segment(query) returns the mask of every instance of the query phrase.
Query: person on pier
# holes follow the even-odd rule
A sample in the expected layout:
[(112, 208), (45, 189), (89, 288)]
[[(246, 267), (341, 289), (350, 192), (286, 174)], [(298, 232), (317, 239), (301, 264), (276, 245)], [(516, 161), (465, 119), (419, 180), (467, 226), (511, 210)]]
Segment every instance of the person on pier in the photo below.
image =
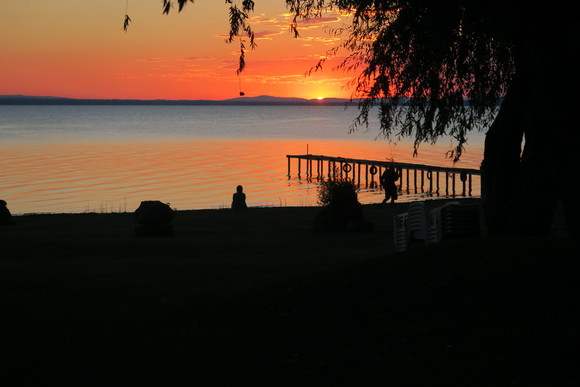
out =
[(233, 194), (233, 198), (231, 208), (234, 209), (245, 209), (247, 208), (246, 201), (246, 196), (241, 185), (238, 185), (236, 191), (237, 192)]
[(385, 191), (385, 197), (381, 204), (381, 206), (388, 202), (390, 200), (393, 204), (398, 197), (398, 193), (396, 183), (400, 176), (395, 169), (393, 165), (392, 165), (384, 171), (380, 178), (380, 182)]

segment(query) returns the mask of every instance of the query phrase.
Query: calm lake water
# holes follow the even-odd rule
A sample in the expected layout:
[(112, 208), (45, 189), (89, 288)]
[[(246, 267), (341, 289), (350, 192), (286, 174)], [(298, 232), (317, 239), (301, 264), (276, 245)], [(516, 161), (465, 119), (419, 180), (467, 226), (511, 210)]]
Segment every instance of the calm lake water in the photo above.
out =
[[(317, 205), (318, 182), (296, 176), (296, 166), (293, 160), (291, 177), (287, 175), (287, 154), (313, 154), (385, 161), (392, 158), (396, 161), (445, 166), (454, 165), (444, 156), (451, 143), (445, 140), (434, 146), (422, 145), (418, 158), (413, 158), (411, 142), (405, 141), (390, 142), (380, 138), (376, 124), (367, 132), (361, 129), (349, 135), (349, 127), (357, 113), (356, 107), (323, 106), (0, 106), (0, 198), (6, 200), (12, 213), (61, 213), (134, 211), (142, 200), (162, 200), (177, 209), (228, 208), (236, 185), (243, 184), (249, 206), (306, 206)], [(465, 168), (479, 168), (483, 152), (483, 134), (473, 133), (462, 161), (455, 166)], [(362, 186), (359, 195), (361, 203), (381, 202), (383, 193), (379, 189)], [(412, 190), (403, 194), (398, 201), (409, 201), (432, 197), (428, 193)], [(479, 178), (475, 177), (472, 195), (479, 196)]]

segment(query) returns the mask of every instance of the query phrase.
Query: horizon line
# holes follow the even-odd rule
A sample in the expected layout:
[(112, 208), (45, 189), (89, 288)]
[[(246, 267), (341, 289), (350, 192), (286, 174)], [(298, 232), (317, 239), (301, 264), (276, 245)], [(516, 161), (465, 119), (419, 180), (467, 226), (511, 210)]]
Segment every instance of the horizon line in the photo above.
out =
[(169, 105), (173, 104), (192, 105), (216, 105), (220, 104), (237, 105), (251, 104), (274, 105), (350, 105), (357, 104), (359, 101), (343, 98), (327, 97), (321, 99), (317, 98), (310, 99), (298, 97), (279, 97), (266, 95), (252, 96), (254, 97), (243, 96), (227, 99), (214, 100), (210, 99), (142, 99), (120, 98), (76, 98), (66, 97), (44, 96), (16, 95), (0, 95), (0, 104), (5, 105), (55, 105), (78, 104), (90, 105), (93, 104), (120, 104)]

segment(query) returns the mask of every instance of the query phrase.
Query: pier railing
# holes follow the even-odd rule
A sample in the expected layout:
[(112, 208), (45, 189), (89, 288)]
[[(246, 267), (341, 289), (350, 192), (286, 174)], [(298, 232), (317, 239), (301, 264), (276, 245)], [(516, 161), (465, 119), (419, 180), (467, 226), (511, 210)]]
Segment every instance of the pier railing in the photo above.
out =
[(361, 183), (367, 187), (373, 187), (380, 185), (379, 181), (384, 169), (392, 166), (396, 169), (399, 175), (398, 185), (401, 190), (409, 192), (413, 188), (417, 191), (438, 193), (444, 188), (446, 193), (456, 194), (457, 177), (462, 184), (462, 196), (471, 196), (473, 187), (473, 176), (480, 176), (480, 171), (476, 169), (445, 167), (408, 163), (347, 158), (308, 154), (306, 155), (287, 155), (288, 165), (288, 177), (291, 177), (291, 159), (297, 159), (297, 175), (300, 179), (302, 172), (302, 164), (304, 160), (304, 172), (307, 178), (322, 180), (326, 177), (352, 180), (361, 187)]

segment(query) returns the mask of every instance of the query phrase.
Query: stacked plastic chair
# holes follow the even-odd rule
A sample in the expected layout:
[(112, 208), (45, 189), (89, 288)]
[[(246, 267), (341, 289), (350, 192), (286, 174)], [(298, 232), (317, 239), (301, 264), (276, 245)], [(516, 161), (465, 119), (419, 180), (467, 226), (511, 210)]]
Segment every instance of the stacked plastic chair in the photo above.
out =
[(440, 241), (442, 236), (441, 219), (441, 207), (437, 207), (429, 211), (428, 215), (428, 219), (429, 225), (427, 230), (427, 234), (426, 243), (436, 243)]
[(425, 202), (414, 202), (409, 205), (409, 208), (407, 218), (407, 223), (408, 241), (414, 240), (418, 240), (425, 241), (427, 238), (427, 230), (428, 226), (427, 219), (427, 213), (426, 209)]
[(396, 215), (394, 217), (394, 242), (396, 251), (404, 251), (407, 249), (408, 241), (408, 237), (406, 225), (407, 213)]
[(407, 250), (409, 243), (414, 240), (418, 240), (427, 243), (436, 243), (444, 239), (472, 236), (476, 236), (480, 234), (480, 213), (479, 206), (462, 204), (459, 202), (450, 202), (444, 205), (427, 211), (425, 202), (415, 202), (410, 204), (408, 212), (394, 216), (394, 238), (396, 251), (403, 251)]
[(449, 203), (440, 207), (440, 219), (441, 237), (446, 238), (467, 237), (480, 235), (480, 210), (478, 205), (470, 205), (455, 203)]
[(410, 241), (415, 240), (425, 241), (427, 237), (427, 230), (428, 226), (427, 221), (427, 212), (424, 202), (415, 202), (410, 204), (408, 212), (394, 216), (394, 238), (396, 251), (405, 251), (407, 248)]

